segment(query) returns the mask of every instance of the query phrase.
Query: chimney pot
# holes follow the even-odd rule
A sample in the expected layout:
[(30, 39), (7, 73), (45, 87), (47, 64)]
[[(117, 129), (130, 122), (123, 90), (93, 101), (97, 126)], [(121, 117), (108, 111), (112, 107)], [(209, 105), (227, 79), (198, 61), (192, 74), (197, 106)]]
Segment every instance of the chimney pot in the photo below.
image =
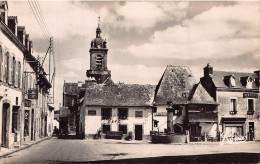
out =
[(17, 36), (17, 27), (18, 21), (17, 20), (17, 16), (8, 16), (8, 25), (9, 29), (13, 32), (13, 34)]
[(25, 39), (26, 31), (24, 26), (18, 26), (17, 31), (17, 36), (19, 40), (23, 43), (24, 46), (25, 44)]
[(214, 67), (210, 66), (209, 62), (206, 67), (204, 69), (204, 77), (211, 77), (209, 76), (213, 74), (213, 68)]
[(7, 26), (8, 21), (8, 17), (7, 19), (8, 15), (7, 13), (8, 9), (8, 6), (7, 1), (1, 1), (0, 4), (0, 21), (6, 24)]

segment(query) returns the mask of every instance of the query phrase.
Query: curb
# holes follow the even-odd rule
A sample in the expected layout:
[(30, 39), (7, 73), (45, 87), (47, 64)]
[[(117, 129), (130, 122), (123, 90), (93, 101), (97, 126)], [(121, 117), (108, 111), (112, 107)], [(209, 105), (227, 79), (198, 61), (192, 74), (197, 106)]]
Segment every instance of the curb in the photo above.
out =
[(3, 158), (4, 158), (12, 154), (20, 151), (30, 147), (39, 143), (41, 143), (41, 142), (49, 139), (53, 137), (46, 137), (46, 138), (39, 140), (31, 144), (29, 144), (23, 147), (19, 148), (15, 150), (2, 155), (0, 155), (0, 159)]

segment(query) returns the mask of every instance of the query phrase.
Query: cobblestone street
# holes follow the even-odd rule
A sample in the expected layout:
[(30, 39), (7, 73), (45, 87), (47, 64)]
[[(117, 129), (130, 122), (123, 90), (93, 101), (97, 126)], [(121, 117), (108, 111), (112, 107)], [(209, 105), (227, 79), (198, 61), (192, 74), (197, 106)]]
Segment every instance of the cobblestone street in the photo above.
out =
[[(249, 142), (238, 144), (228, 144), (220, 145), (220, 143), (214, 143), (210, 142), (206, 143), (192, 143), (188, 145), (178, 144), (151, 144), (146, 141), (135, 141), (101, 140), (63, 140), (52, 138), (52, 139), (44, 141), (31, 147), (12, 154), (4, 158), (0, 159), (0, 163), (44, 163), (69, 162), (87, 162), (92, 161), (111, 160), (115, 160), (137, 158), (144, 158), (148, 159), (152, 157), (165, 157), (193, 155), (213, 154), (230, 153), (260, 153), (260, 142)], [(174, 162), (179, 162), (177, 161), (171, 161)]]

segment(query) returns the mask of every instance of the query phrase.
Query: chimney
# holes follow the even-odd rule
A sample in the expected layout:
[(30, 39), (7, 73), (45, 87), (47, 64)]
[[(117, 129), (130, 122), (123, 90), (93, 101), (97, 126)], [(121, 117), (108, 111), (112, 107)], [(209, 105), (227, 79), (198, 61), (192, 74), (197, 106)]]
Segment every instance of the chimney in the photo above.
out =
[(17, 20), (17, 16), (8, 16), (8, 26), (9, 28), (14, 34), (15, 35), (17, 36), (17, 27), (18, 21)]
[(29, 41), (29, 51), (32, 55), (33, 51), (33, 41)]
[(29, 51), (29, 34), (26, 34), (25, 37), (25, 46), (28, 51)]
[(260, 76), (260, 70), (255, 71), (253, 72), (259, 76)]
[(20, 41), (21, 41), (24, 46), (25, 44), (25, 39), (26, 31), (24, 26), (18, 26), (17, 31), (17, 36)]
[(210, 66), (209, 62), (206, 67), (204, 69), (204, 77), (211, 77), (209, 76), (213, 74), (213, 68), (214, 67)]
[(0, 21), (6, 24), (7, 26), (7, 21), (8, 19), (7, 20), (8, 15), (8, 11), (7, 13), (8, 9), (8, 6), (7, 1), (1, 1), (0, 4)]

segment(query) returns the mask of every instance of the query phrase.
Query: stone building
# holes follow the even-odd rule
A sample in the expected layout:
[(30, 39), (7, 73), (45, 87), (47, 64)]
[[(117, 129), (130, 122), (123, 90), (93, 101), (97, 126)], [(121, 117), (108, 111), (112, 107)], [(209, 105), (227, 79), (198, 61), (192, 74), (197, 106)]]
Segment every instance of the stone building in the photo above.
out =
[(100, 85), (94, 84), (86, 88), (84, 101), (81, 107), (80, 116), (80, 129), (82, 129), (82, 133), (86, 135), (87, 138), (93, 138), (96, 133), (100, 129), (102, 133), (103, 138), (108, 131), (122, 131), (125, 137), (131, 131), (133, 135), (133, 139), (137, 140), (148, 139), (150, 134), (150, 131), (152, 127), (152, 108), (154, 93), (155, 86), (149, 85), (125, 84), (121, 84), (105, 85)]
[(260, 103), (259, 94), (260, 90), (259, 87), (259, 83), (260, 71), (256, 71), (253, 73), (231, 72), (219, 71), (213, 71), (213, 67), (208, 64), (204, 69), (204, 76), (200, 80), (202, 85), (207, 91), (214, 99), (219, 105), (218, 110), (218, 128), (221, 133), (225, 132), (230, 135), (235, 134), (238, 136), (246, 136), (248, 140), (259, 140), (260, 134)]
[(213, 133), (216, 134), (216, 128), (217, 116), (215, 112), (217, 105), (202, 86), (200, 83), (196, 83), (196, 81), (189, 68), (185, 66), (173, 66), (169, 65), (166, 68), (156, 88), (155, 93), (154, 104), (157, 108), (153, 115), (153, 124), (154, 130), (170, 133), (185, 134), (187, 129), (189, 132), (190, 130), (191, 138), (205, 137), (205, 134)]
[(102, 33), (99, 23), (98, 26), (96, 30), (96, 38), (95, 38), (91, 41), (90, 54), (90, 70), (87, 70), (87, 77), (94, 77), (97, 83), (98, 84), (107, 83), (105, 84), (112, 83), (111, 76), (111, 71), (108, 70), (107, 65), (107, 54), (108, 50), (107, 45), (107, 41), (101, 37), (101, 31)]
[(18, 21), (16, 16), (7, 16), (8, 6), (7, 1), (1, 1), (0, 4), (0, 78), (0, 129), (1, 147), (11, 148), (40, 138), (45, 136), (45, 123), (47, 111), (48, 110), (47, 103), (48, 89), (51, 88), (51, 84), (46, 79), (44, 70), (37, 59), (33, 55), (33, 46), (32, 41), (29, 40), (29, 36), (26, 32), (24, 26), (18, 26)]

